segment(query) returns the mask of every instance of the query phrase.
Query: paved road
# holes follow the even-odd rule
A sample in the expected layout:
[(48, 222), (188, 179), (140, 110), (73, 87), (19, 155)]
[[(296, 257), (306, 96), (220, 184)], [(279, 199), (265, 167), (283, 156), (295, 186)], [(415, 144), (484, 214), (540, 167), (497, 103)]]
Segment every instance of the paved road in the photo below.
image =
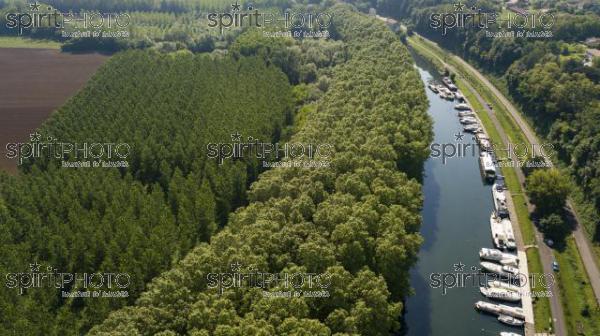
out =
[[(573, 233), (579, 252), (587, 273), (595, 295), (597, 303), (600, 305), (600, 269), (597, 263), (589, 240), (578, 216), (570, 200), (567, 203), (568, 210), (573, 214), (573, 218), (575, 222), (575, 227)], [(493, 94), (497, 97), (515, 121), (525, 136), (530, 144), (541, 144), (535, 133), (530, 127), (528, 123), (524, 120), (519, 112), (507, 98), (482, 74), (476, 69), (459, 57), (453, 55), (453, 59), (465, 67), (490, 89)], [(551, 161), (545, 157), (546, 163), (552, 165)], [(520, 176), (521, 184), (524, 181)]]
[[(554, 322), (554, 331), (556, 335), (563, 336), (567, 335), (563, 309), (560, 300), (559, 289), (557, 283), (553, 283), (550, 289), (553, 295), (549, 299), (551, 307), (551, 311)], [(541, 233), (535, 228), (536, 243), (539, 249), (544, 274), (553, 274), (551, 264), (554, 259), (552, 251), (543, 243), (543, 239)], [(474, 93), (477, 99), (486, 110), (504, 143), (509, 143), (508, 138), (497, 118), (493, 110), (490, 109), (485, 101), (480, 95), (469, 83), (465, 81), (468, 89)], [(504, 103), (510, 103), (487, 79), (483, 78), (482, 82), (489, 87), (496, 96)], [(447, 63), (442, 59), (438, 57), (438, 60), (443, 63), (446, 68), (457, 75), (461, 74), (453, 66)], [(453, 56), (458, 61), (479, 76), (483, 76), (460, 58)], [(519, 180), (523, 184), (524, 178), (521, 169), (515, 169)], [(524, 195), (528, 208), (532, 211), (532, 206), (529, 202), (528, 198)], [(513, 157), (514, 162), (517, 159)]]

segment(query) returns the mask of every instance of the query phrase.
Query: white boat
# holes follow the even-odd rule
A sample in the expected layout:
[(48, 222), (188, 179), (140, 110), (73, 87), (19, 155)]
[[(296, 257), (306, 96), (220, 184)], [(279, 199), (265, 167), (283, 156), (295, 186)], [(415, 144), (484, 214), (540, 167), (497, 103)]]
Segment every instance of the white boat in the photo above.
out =
[(519, 271), (518, 269), (514, 267), (506, 265), (501, 265), (490, 262), (484, 261), (485, 262), (480, 262), (481, 267), (487, 271), (493, 273), (505, 276), (516, 275), (520, 272)]
[(525, 319), (525, 314), (522, 308), (517, 307), (513, 307), (501, 304), (495, 304), (483, 301), (479, 301), (475, 303), (475, 308), (479, 310), (498, 315), (505, 315), (514, 317), (518, 319)]
[(489, 287), (506, 289), (514, 292), (520, 292), (520, 287), (513, 285), (510, 284), (502, 281), (494, 280), (495, 281), (490, 281), (488, 284)]
[(488, 260), (497, 261), (504, 265), (518, 265), (518, 261), (519, 261), (518, 257), (512, 254), (505, 253), (497, 249), (481, 248), (479, 252), (480, 258)]
[(464, 97), (465, 99), (464, 95), (463, 95), (458, 91), (456, 91), (455, 94), (456, 99), (460, 101), (464, 101)]
[(495, 166), (493, 160), (491, 156), (488, 152), (483, 151), (480, 154), (479, 162), (480, 160), (480, 166), (483, 176), (487, 179), (493, 180), (494, 179), (496, 175), (496, 171)]
[(478, 142), (481, 149), (486, 151), (491, 149), (491, 144), (488, 140), (484, 139), (483, 139)]
[(476, 133), (481, 132), (481, 129), (478, 124), (468, 124), (463, 127), (463, 129), (465, 132)]
[(506, 240), (505, 244), (506, 248), (510, 250), (514, 250), (516, 247), (516, 245), (514, 233), (512, 228), (512, 224), (508, 218), (503, 218), (500, 222), (503, 227), (505, 234)]
[[(489, 139), (485, 133), (480, 133), (476, 135), (476, 138), (478, 142), (480, 142), (484, 140), (489, 141)], [(459, 112), (459, 114), (462, 113), (467, 113), (465, 112)]]
[(492, 187), (492, 194), (493, 198), (494, 208), (498, 217), (503, 218), (508, 218), (509, 214), (504, 187), (494, 183)]
[(475, 117), (475, 113), (472, 111), (468, 110), (466, 111), (462, 111), (458, 112), (458, 116), (461, 117)]
[(448, 100), (454, 100), (455, 97), (453, 92), (448, 89), (448, 88), (442, 86), (438, 87), (438, 88), (440, 96), (441, 97)]
[[(509, 259), (505, 259), (499, 260), (499, 264), (511, 266), (518, 267), (518, 259), (516, 258), (507, 258)], [(507, 244), (506, 243), (507, 249), (512, 249), (514, 248), (507, 246), (510, 244), (508, 243)]]
[(501, 288), (491, 287), (480, 287), (480, 292), (486, 297), (491, 299), (500, 300), (511, 302), (517, 302), (521, 300), (520, 293)]
[(524, 323), (524, 321), (511, 316), (505, 315), (500, 315), (498, 318), (499, 321), (506, 324), (513, 326), (522, 326)]
[(500, 332), (499, 336), (522, 336), (522, 335), (517, 333), (511, 332)]
[(465, 124), (476, 124), (478, 123), (477, 119), (476, 119), (472, 117), (462, 117), (459, 119), (460, 123)]
[(461, 110), (471, 110), (471, 108), (468, 104), (464, 103), (460, 103), (458, 104), (454, 107), (455, 109), (460, 111)]
[(452, 91), (457, 91), (458, 88), (453, 84), (452, 80), (448, 77), (444, 77), (442, 80), (445, 85)]
[(438, 86), (432, 83), (431, 83), (429, 84), (428, 85), (429, 89), (435, 93), (438, 93), (439, 91), (438, 87), (436, 87)]
[(480, 263), (481, 266), (485, 271), (507, 277), (511, 275), (512, 274), (504, 270), (502, 265), (497, 264), (490, 262), (485, 261)]
[(492, 212), (490, 218), (490, 224), (492, 236), (493, 241), (496, 248), (503, 250), (506, 248), (506, 242), (507, 240), (503, 225), (501, 223), (498, 219), (493, 211)]

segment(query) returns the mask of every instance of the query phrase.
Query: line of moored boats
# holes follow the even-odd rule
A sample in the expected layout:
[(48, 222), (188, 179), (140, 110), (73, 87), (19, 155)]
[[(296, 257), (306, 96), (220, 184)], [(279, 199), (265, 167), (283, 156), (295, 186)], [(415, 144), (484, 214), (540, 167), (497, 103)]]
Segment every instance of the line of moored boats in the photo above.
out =
[[(429, 89), (438, 94), (441, 98), (452, 101), (457, 100), (456, 110), (464, 131), (476, 134), (475, 138), (480, 149), (479, 165), (484, 179), (493, 182), (492, 193), (494, 208), (490, 217), (490, 223), (492, 238), (495, 248), (480, 248), (479, 255), (481, 260), (480, 265), (483, 271), (498, 275), (497, 280), (489, 281), (486, 286), (480, 287), (481, 294), (490, 300), (517, 303), (521, 301), (521, 287), (513, 283), (518, 283), (519, 276), (519, 257), (512, 252), (516, 249), (515, 238), (506, 201), (504, 177), (496, 173), (496, 162), (490, 140), (483, 130), (479, 120), (471, 107), (449, 77), (444, 77), (441, 85), (431, 81), (428, 85)], [(497, 304), (483, 301), (475, 302), (475, 309), (499, 316), (497, 321), (511, 326), (520, 327), (525, 324), (525, 314), (522, 308), (503, 304)], [(509, 332), (501, 332), (500, 336), (521, 336), (520, 334)]]

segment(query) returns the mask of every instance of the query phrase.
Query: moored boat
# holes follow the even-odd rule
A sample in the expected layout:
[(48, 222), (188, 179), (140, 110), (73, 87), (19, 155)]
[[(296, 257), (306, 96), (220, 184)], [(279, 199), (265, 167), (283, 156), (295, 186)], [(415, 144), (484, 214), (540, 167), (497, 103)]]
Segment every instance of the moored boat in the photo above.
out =
[(435, 93), (438, 93), (439, 91), (438, 86), (432, 83), (429, 83), (428, 85), (429, 89)]
[(502, 268), (502, 265), (499, 265), (492, 262), (487, 261), (483, 261), (479, 263), (483, 269), (489, 272), (494, 273), (499, 275), (508, 276), (511, 274), (507, 272)]
[(494, 206), (497, 216), (501, 218), (508, 218), (509, 216), (508, 205), (507, 207), (506, 197), (503, 186), (497, 185), (499, 184), (494, 183), (492, 187), (492, 191), (493, 201)]
[(520, 287), (501, 281), (497, 280), (493, 280), (495, 281), (490, 281), (488, 284), (489, 287), (500, 288), (516, 292), (518, 292), (520, 291)]
[[(505, 253), (497, 249), (481, 248), (479, 252), (480, 258), (488, 260), (497, 261), (505, 265), (518, 265), (518, 257), (512, 254)], [(507, 262), (503, 262), (503, 260), (506, 261)]]
[(468, 104), (464, 103), (460, 103), (458, 104), (454, 107), (455, 109), (460, 111), (461, 110), (471, 110), (471, 108)]
[(522, 336), (522, 335), (517, 333), (511, 332), (500, 332), (499, 336)]
[(480, 292), (486, 297), (491, 299), (500, 300), (511, 302), (517, 302), (521, 300), (520, 294), (518, 292), (512, 291), (506, 289), (494, 287), (480, 287)]
[(489, 153), (484, 151), (480, 153), (479, 162), (480, 160), (480, 167), (483, 175), (485, 179), (489, 180), (493, 180), (494, 179), (496, 175), (496, 171), (494, 163), (492, 157)]
[(459, 121), (460, 123), (465, 125), (470, 124), (478, 124), (478, 122), (475, 118), (469, 117), (462, 117), (464, 118), (460, 118)]
[(523, 309), (519, 307), (513, 307), (501, 304), (495, 304), (483, 301), (479, 301), (475, 303), (475, 308), (481, 311), (487, 312), (492, 314), (501, 315), (505, 315), (514, 317), (518, 319), (525, 319), (525, 314)]
[(511, 316), (505, 315), (500, 315), (498, 318), (499, 321), (506, 324), (513, 326), (522, 326), (524, 323), (524, 321)]
[(468, 124), (463, 127), (464, 132), (475, 133), (481, 132), (481, 127), (480, 129), (479, 124)]

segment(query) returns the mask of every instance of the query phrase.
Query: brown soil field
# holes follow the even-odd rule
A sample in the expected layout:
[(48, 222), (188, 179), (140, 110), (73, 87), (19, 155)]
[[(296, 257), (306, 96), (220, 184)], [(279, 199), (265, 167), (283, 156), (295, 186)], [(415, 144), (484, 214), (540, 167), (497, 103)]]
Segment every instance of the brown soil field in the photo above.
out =
[(25, 142), (29, 140), (29, 135), (46, 120), (51, 113), (82, 88), (99, 67), (106, 61), (108, 57), (100, 54), (84, 54), (78, 55), (63, 53), (57, 50), (42, 49), (0, 48), (0, 169), (14, 174), (17, 170), (17, 160), (6, 158), (6, 144), (11, 143)]

